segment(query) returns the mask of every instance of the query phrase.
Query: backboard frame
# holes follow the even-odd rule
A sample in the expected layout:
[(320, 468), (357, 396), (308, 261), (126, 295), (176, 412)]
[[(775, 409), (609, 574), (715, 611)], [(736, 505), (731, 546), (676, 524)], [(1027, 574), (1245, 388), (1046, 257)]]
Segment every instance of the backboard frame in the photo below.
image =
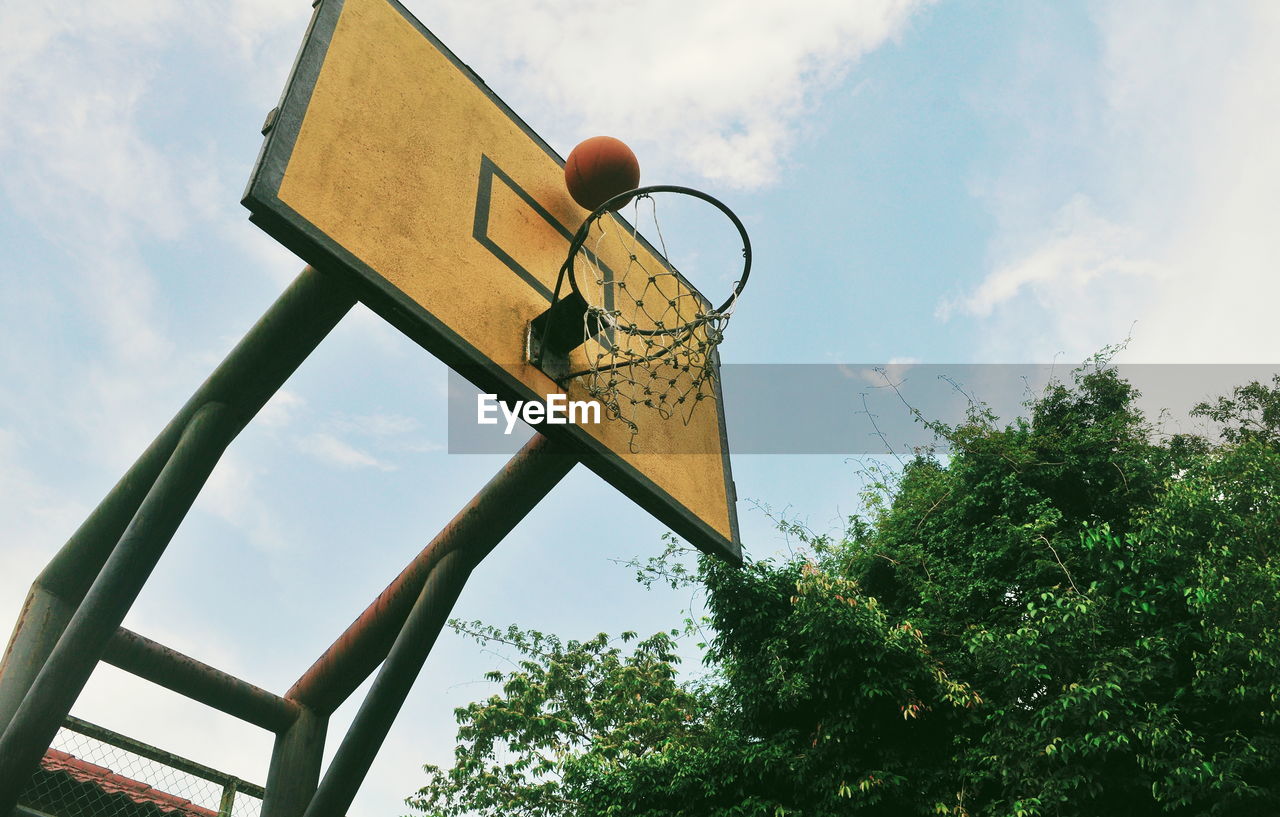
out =
[[(280, 199), (280, 188), (346, 0), (320, 0), (278, 107), (271, 113), (263, 130), (265, 139), (242, 202), (251, 212), (250, 220), (318, 270), (345, 276), (353, 285), (361, 302), (479, 388), (506, 401), (539, 400), (543, 398), (376, 271)], [(569, 445), (584, 464), (686, 540), (705, 551), (739, 564), (742, 558), (723, 401), (717, 375), (713, 402), (718, 416), (719, 439), (730, 535), (726, 537), (604, 444), (576, 425), (542, 425), (537, 431)], [(383, 0), (399, 14), (550, 158), (563, 168), (564, 160), (465, 64), (396, 0)], [(544, 217), (570, 240), (577, 225), (565, 226), (544, 211)], [(720, 364), (717, 353), (711, 365), (718, 372)]]

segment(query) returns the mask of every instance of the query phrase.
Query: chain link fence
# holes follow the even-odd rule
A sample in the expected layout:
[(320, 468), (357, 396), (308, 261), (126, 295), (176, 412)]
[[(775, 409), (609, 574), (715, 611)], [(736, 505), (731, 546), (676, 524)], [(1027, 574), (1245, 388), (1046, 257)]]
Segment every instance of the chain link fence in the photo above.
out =
[(68, 717), (18, 801), (25, 809), (53, 817), (259, 817), (264, 790), (255, 785), (73, 717)]

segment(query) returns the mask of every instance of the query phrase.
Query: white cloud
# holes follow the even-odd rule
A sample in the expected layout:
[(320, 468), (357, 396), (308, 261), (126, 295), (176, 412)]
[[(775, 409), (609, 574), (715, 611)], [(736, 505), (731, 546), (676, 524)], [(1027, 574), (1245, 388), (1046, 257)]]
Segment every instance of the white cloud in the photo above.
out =
[(400, 414), (374, 413), (365, 415), (338, 414), (322, 422), (324, 430), (301, 437), (296, 441), (300, 450), (324, 462), (344, 468), (375, 467), (381, 470), (395, 470), (396, 465), (340, 438), (360, 437), (366, 439), (366, 445), (381, 453), (391, 457), (442, 451), (444, 446), (422, 434), (422, 423), (416, 418)]
[(1280, 301), (1280, 280), (1273, 271), (1280, 253), (1280, 232), (1275, 227), (1280, 181), (1280, 111), (1275, 90), (1280, 86), (1280, 13), (1269, 3), (1215, 5), (1173, 6), (1148, 0), (1097, 4), (1093, 18), (1101, 51), (1096, 63), (1075, 60), (1046, 65), (1028, 48), (1023, 75), (1064, 72), (1057, 85), (1078, 92), (1046, 99), (1042, 84), (1014, 78), (1006, 113), (1021, 136), (1014, 140), (1006, 165), (982, 192), (1001, 228), (991, 245), (992, 263), (986, 278), (960, 297), (940, 303), (939, 315), (965, 314), (982, 322), (989, 340), (979, 355), (989, 359), (1046, 358), (1060, 351), (1078, 359), (1135, 333), (1124, 359), (1154, 362), (1262, 362), (1280, 360), (1280, 337), (1270, 330), (1273, 304)]
[(292, 422), (297, 411), (307, 404), (305, 398), (287, 389), (282, 388), (273, 395), (263, 407), (255, 418), (254, 422), (273, 428), (278, 428), (286, 426)]
[(956, 301), (944, 301), (938, 308), (938, 315), (945, 319), (956, 311), (982, 318), (990, 317), (994, 310), (1022, 296), (1031, 298), (1046, 310), (1071, 310), (1071, 305), (1102, 281), (1113, 283), (1127, 276), (1155, 276), (1160, 274), (1157, 265), (1141, 257), (1141, 237), (1132, 229), (1111, 223), (1097, 215), (1091, 202), (1083, 196), (1075, 196), (1056, 214), (1055, 223), (1047, 236), (1037, 238), (1027, 252), (991, 272), (971, 294)]
[(369, 436), (380, 437), (403, 435), (418, 430), (421, 425), (417, 419), (403, 415), (378, 413), (378, 414), (339, 417), (334, 422), (335, 428), (345, 431)]
[[(0, 46), (0, 216), (40, 244), (30, 259), (9, 254), (0, 291), (0, 317), (13, 337), (70, 339), (70, 344), (36, 342), (0, 356), (0, 372), (23, 398), (0, 407), (21, 413), (24, 433), (39, 433), (51, 449), (76, 450), (82, 461), (122, 466), (132, 461), (178, 406), (199, 351), (193, 348), (186, 321), (176, 327), (184, 340), (175, 344), (164, 298), (177, 291), (160, 282), (162, 273), (178, 278), (184, 271), (156, 263), (154, 255), (219, 234), (233, 217), (241, 233), (252, 235), (235, 203), (242, 178), (228, 179), (212, 135), (193, 127), (175, 140), (173, 111), (192, 101), (172, 94), (189, 79), (215, 77), (228, 88), (225, 104), (244, 103), (231, 92), (233, 76), (250, 76), (265, 53), (291, 59), (308, 13), (306, 5), (238, 0), (228, 8), (143, 0), (123, 0), (117, 3), (2, 3)], [(237, 43), (256, 50), (248, 59), (223, 56)], [(283, 70), (268, 80), (275, 86), (283, 79)]]
[[(287, 32), (287, 38), (297, 38), (308, 16), (308, 9), (290, 0), (233, 0), (227, 4), (212, 7), (210, 16), (216, 16), (212, 23), (221, 21), (221, 25), (211, 25), (210, 29), (240, 45), (237, 57), (257, 60), (284, 43), (274, 41), (283, 32)], [(292, 60), (294, 53), (292, 49), (286, 49), (280, 56)]]
[(638, 150), (647, 179), (686, 178), (691, 174), (730, 185), (753, 187), (772, 182), (815, 100), (833, 87), (859, 58), (897, 34), (925, 0), (816, 0), (767, 4), (717, 0), (695, 3), (661, 0), (643, 3), (583, 2), (559, 0), (530, 4), (480, 0), (466, 4), (443, 4), (420, 9), (422, 19), (516, 109), (551, 112), (533, 127), (564, 152), (580, 139), (602, 132), (621, 137)]
[(237, 0), (228, 8), (128, 0), (108, 4), (84, 2), (58, 5), (6, 2), (0, 37), (0, 108), (7, 114), (0, 124), (0, 154), (7, 169), (2, 181), (10, 202), (35, 224), (57, 232), (75, 231), (87, 246), (104, 239), (115, 245), (150, 237), (173, 240), (190, 228), (193, 221), (211, 216), (209, 202), (223, 190), (218, 168), (194, 152), (205, 141), (196, 129), (177, 145), (153, 133), (149, 118), (173, 105), (160, 91), (175, 57), (189, 57), (193, 41), (208, 60), (234, 49), (240, 57), (226, 57), (224, 82), (238, 73), (260, 83), (257, 62), (291, 60), (307, 10), (284, 0)]
[(283, 527), (276, 512), (263, 497), (260, 482), (261, 470), (233, 448), (223, 455), (201, 491), (196, 508), (211, 514), (243, 532), (245, 538), (261, 551), (268, 553), (283, 553), (297, 542)]
[(315, 457), (319, 461), (345, 468), (357, 468), (372, 467), (387, 471), (396, 469), (394, 465), (382, 461), (372, 455), (345, 442), (330, 434), (321, 432), (310, 435), (299, 440), (298, 445), (303, 452)]
[[(119, 47), (127, 43), (138, 47), (155, 38), (163, 28), (163, 16), (138, 14), (130, 27), (112, 15), (83, 17), (44, 6), (50, 19), (40, 20), (37, 4), (25, 22), (40, 33), (34, 38), (42, 47), (20, 47), (14, 57), (0, 65), (0, 105), (7, 112), (0, 138), (6, 161), (4, 187), (11, 203), (36, 224), (58, 232), (70, 228), (90, 240), (123, 243), (132, 231), (172, 238), (182, 230), (185, 220), (175, 204), (183, 200), (171, 162), (148, 138), (140, 122), (139, 108), (156, 78), (156, 65)], [(2, 43), (7, 47), (22, 37), (21, 26), (7, 27)], [(125, 4), (121, 12), (140, 9), (142, 4)]]
[[(229, 179), (214, 134), (173, 114), (182, 106), (245, 104), (238, 87), (269, 82), (273, 87), (263, 100), (274, 99), (285, 71), (252, 78), (267, 54), (288, 64), (306, 22), (307, 4), (293, 4), (284, 48), (267, 47), (281, 2), (237, 1), (230, 11), (237, 26), (223, 25), (218, 5), (135, 0), (106, 3), (0, 2), (0, 225), (17, 240), (0, 261), (0, 323), (6, 331), (0, 373), (8, 386), (0, 400), (0, 514), (7, 536), (0, 554), (0, 620), (14, 622), (29, 583), (104, 492), (155, 436), (207, 368), (192, 363), (205, 355), (189, 330), (198, 316), (187, 316), (175, 327), (165, 298), (183, 294), (183, 264), (156, 260), (182, 256), (173, 249), (216, 236), (230, 216), (244, 224), (236, 201), (246, 168)], [(225, 728), (231, 720), (187, 701), (184, 710), (156, 704), (156, 690), (134, 679), (130, 687), (101, 679), (113, 671), (102, 667), (75, 708), (79, 713), (179, 752), (186, 733), (201, 746), (201, 759), (261, 781), (271, 740), (265, 733), (247, 740)], [(253, 493), (254, 466), (233, 451), (221, 462), (201, 500), (203, 509), (234, 523), (257, 543), (274, 537), (272, 511)], [(203, 658), (237, 669), (216, 618), (193, 635)], [(172, 644), (164, 617), (150, 616), (137, 628)], [(258, 50), (253, 60), (234, 60), (230, 45), (237, 37)], [(186, 718), (196, 725), (174, 741), (175, 724)], [(210, 87), (228, 90), (221, 100), (203, 99)], [(190, 83), (218, 78), (196, 92)]]

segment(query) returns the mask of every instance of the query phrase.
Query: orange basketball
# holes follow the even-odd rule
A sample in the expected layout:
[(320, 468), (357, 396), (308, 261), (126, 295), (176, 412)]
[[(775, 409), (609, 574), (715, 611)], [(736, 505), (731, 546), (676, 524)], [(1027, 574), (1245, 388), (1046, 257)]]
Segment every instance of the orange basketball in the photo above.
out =
[(583, 141), (571, 151), (565, 164), (565, 180), (569, 193), (579, 205), (589, 210), (594, 210), (612, 197), (639, 186), (640, 170), (637, 158), (630, 148), (620, 140), (607, 136), (596, 136)]

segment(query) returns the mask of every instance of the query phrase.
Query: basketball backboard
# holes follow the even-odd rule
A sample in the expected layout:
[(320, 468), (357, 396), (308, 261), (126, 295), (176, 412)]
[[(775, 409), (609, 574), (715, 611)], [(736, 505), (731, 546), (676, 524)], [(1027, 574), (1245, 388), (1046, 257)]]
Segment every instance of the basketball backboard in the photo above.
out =
[[(588, 399), (580, 384), (569, 382), (563, 389), (527, 359), (528, 326), (547, 309), (572, 236), (587, 215), (564, 189), (563, 160), (424, 27), (394, 0), (321, 0), (281, 102), (267, 121), (265, 143), (244, 200), (254, 222), (317, 268), (349, 275), (365, 304), (483, 390), (507, 400), (544, 400), (551, 394), (567, 393), (570, 400)], [(714, 404), (685, 417), (644, 418), (637, 436), (623, 423), (540, 425), (540, 432), (569, 442), (585, 464), (698, 548), (740, 562), (741, 554), (723, 410), (717, 381)], [(645, 243), (646, 264), (663, 265), (665, 260)], [(602, 265), (626, 263), (602, 254)]]

